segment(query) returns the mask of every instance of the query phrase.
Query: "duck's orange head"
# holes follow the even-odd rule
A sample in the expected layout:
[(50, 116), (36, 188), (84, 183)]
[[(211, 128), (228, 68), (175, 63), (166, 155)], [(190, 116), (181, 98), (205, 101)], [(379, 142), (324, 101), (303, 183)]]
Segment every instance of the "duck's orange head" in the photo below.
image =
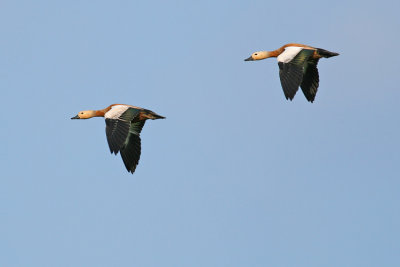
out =
[(245, 61), (252, 61), (265, 59), (271, 57), (270, 52), (266, 51), (257, 51), (259, 52), (254, 52), (250, 57), (244, 60)]
[(72, 119), (88, 119), (96, 116), (96, 112), (93, 110), (88, 110), (86, 111), (80, 111), (76, 116), (71, 118)]

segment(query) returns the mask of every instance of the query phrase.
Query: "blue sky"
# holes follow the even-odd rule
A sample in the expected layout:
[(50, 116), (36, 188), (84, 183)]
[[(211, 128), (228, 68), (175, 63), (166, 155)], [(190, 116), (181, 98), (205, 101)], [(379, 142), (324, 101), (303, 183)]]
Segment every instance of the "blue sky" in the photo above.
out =
[[(400, 57), (396, 52), (400, 25), (398, 1), (340, 1), (286, 1), (282, 2), (250, 1), (2, 1), (0, 12), (0, 84), (2, 95), (1, 130), (0, 229), (0, 266), (248, 266), (399, 266), (400, 235), (399, 112), (398, 64)], [(142, 157), (134, 176), (126, 172), (121, 159), (109, 153), (102, 119), (79, 121), (69, 120), (80, 110), (103, 108), (114, 103), (124, 103), (144, 107), (166, 116), (167, 120), (149, 121), (142, 132)], [(285, 100), (279, 81), (276, 59), (253, 62), (243, 62), (253, 51), (275, 49), (288, 42), (303, 43), (341, 53), (339, 57), (320, 60), (320, 87), (315, 102), (311, 105), (299, 91), (292, 103)]]

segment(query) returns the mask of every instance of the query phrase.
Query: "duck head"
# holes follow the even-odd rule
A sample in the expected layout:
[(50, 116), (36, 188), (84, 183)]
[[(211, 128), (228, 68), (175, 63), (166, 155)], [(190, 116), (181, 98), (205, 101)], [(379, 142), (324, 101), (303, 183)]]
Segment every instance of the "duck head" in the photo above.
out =
[(88, 119), (96, 116), (96, 111), (92, 110), (88, 110), (86, 111), (80, 111), (76, 116), (71, 118), (72, 119)]
[(270, 52), (266, 51), (257, 51), (259, 52), (254, 52), (250, 57), (244, 60), (245, 61), (253, 61), (265, 59), (271, 57)]

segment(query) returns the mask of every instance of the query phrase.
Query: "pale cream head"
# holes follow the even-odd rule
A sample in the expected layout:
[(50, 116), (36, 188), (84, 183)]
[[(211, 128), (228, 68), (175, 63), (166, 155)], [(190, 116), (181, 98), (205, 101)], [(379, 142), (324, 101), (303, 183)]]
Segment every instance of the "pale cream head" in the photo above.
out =
[(254, 52), (249, 58), (245, 59), (245, 61), (250, 61), (261, 60), (266, 58), (271, 57), (270, 54), (270, 52), (266, 51), (256, 51), (258, 52)]
[(74, 117), (70, 119), (88, 119), (96, 116), (96, 111), (92, 110), (88, 110), (86, 111), (81, 111)]

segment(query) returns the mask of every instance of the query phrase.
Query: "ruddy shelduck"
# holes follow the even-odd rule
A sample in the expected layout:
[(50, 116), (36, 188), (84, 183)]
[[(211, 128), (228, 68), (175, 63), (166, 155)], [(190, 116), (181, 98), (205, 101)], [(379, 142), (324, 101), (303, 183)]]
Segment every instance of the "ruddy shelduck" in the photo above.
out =
[(147, 119), (164, 119), (165, 117), (159, 115), (149, 110), (129, 105), (119, 104), (113, 104), (102, 110), (91, 110), (81, 111), (75, 116), (70, 119), (88, 119), (94, 117), (104, 117), (106, 124), (106, 134), (110, 152), (116, 154), (120, 152), (123, 161), (127, 170), (133, 174), (139, 161), (141, 153), (141, 142), (140, 133)]
[(339, 55), (338, 53), (332, 52), (319, 48), (317, 48), (301, 44), (291, 43), (285, 45), (274, 51), (263, 51), (255, 52), (248, 58), (244, 61), (251, 61), (260, 60), (272, 57), (277, 57), (281, 84), (286, 98), (292, 100), (297, 92), (299, 86), (300, 86), (307, 100), (313, 102), (315, 98), (319, 84), (319, 75), (317, 65), (320, 58), (327, 58)]

